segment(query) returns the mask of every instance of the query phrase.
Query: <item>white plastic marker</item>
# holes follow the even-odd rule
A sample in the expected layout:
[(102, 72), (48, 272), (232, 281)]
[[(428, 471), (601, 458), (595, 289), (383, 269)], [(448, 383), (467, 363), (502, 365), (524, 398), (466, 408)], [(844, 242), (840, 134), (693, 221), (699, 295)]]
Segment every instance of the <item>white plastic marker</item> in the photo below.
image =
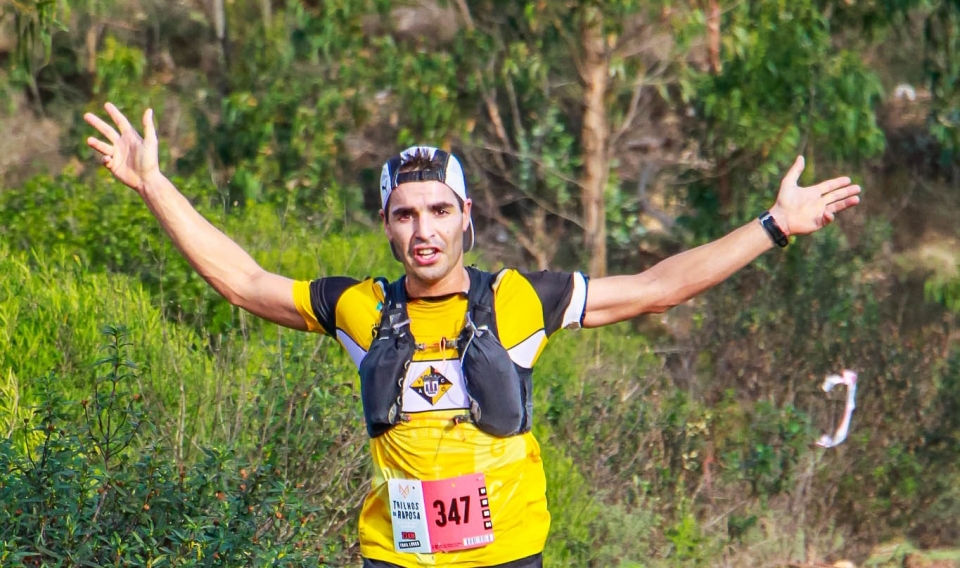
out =
[(841, 375), (831, 375), (826, 378), (822, 386), (823, 392), (829, 392), (837, 385), (845, 385), (847, 389), (847, 394), (844, 415), (834, 435), (830, 436), (825, 434), (817, 441), (817, 445), (826, 448), (831, 448), (840, 444), (846, 439), (853, 411), (855, 408), (855, 399), (857, 380), (857, 373), (850, 370), (844, 370)]

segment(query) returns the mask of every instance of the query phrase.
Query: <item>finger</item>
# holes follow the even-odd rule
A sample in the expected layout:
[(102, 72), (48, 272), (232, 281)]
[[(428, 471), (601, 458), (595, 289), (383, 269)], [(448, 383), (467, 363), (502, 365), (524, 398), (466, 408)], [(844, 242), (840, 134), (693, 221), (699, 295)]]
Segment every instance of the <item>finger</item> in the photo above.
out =
[(798, 184), (800, 176), (803, 171), (805, 163), (803, 156), (798, 156), (795, 161), (786, 174), (783, 179), (783, 183), (794, 186)]
[(108, 102), (104, 107), (117, 126), (121, 134), (122, 134), (129, 130), (133, 128), (123, 113), (114, 105)]
[(153, 109), (147, 109), (144, 113), (142, 120), (144, 131), (144, 140), (156, 140), (156, 131), (154, 121)]
[(113, 146), (93, 137), (87, 137), (87, 144), (93, 149), (101, 154), (106, 156), (110, 156), (114, 153), (114, 148)]
[(844, 176), (822, 182), (812, 187), (818, 191), (819, 191), (820, 195), (825, 196), (830, 193), (839, 189), (851, 186), (851, 178)]
[(97, 130), (102, 135), (115, 144), (120, 138), (120, 136), (114, 128), (104, 121), (92, 113), (86, 113), (84, 116), (85, 121)]
[(821, 196), (823, 199), (830, 203), (844, 200), (853, 196), (859, 195), (861, 191), (861, 187), (858, 185), (849, 185), (827, 192)]
[(860, 200), (859, 196), (855, 195), (846, 198), (842, 200), (831, 203), (824, 210), (830, 214), (834, 214), (859, 204)]

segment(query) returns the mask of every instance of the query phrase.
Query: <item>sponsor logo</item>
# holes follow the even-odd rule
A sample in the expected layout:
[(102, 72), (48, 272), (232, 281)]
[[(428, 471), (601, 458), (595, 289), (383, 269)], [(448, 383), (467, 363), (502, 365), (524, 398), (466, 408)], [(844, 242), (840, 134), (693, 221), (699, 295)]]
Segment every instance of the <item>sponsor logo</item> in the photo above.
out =
[(404, 540), (415, 540), (416, 538), (416, 532), (402, 531), (401, 534), (401, 539)]
[(404, 549), (417, 548), (421, 546), (420, 540), (413, 540), (411, 541), (401, 541), (397, 544), (399, 549)]
[(414, 380), (410, 388), (433, 406), (452, 388), (452, 383), (444, 376), (437, 371), (433, 366), (429, 366), (421, 375)]

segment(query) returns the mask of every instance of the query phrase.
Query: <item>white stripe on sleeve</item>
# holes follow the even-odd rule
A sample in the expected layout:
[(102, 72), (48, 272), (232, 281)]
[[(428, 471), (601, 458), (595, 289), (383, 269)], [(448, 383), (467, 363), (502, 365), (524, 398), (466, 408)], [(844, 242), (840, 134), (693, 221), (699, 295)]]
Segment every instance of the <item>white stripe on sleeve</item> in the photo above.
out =
[(564, 313), (560, 328), (573, 329), (580, 329), (586, 305), (587, 285), (586, 279), (582, 273), (578, 272), (572, 273), (574, 287), (568, 307)]

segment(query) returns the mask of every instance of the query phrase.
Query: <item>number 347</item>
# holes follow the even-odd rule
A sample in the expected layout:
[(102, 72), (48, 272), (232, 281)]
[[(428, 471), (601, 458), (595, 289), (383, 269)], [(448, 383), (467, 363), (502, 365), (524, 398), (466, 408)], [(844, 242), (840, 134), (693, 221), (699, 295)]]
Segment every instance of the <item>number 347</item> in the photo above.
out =
[(451, 499), (448, 510), (443, 500), (435, 500), (432, 505), (437, 511), (438, 518), (434, 521), (438, 527), (445, 527), (449, 522), (457, 525), (469, 523), (470, 500), (470, 496), (463, 496)]

